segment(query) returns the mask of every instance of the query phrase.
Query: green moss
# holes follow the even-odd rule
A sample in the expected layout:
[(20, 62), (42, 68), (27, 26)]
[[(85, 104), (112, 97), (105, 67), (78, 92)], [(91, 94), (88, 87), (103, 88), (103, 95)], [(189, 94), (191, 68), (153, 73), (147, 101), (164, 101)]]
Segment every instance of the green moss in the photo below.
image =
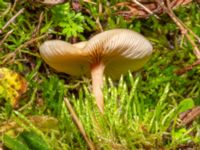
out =
[[(195, 61), (195, 57), (191, 46), (186, 40), (181, 38), (181, 34), (175, 24), (166, 14), (160, 16), (160, 21), (153, 16), (146, 19), (137, 19), (133, 17), (128, 21), (121, 16), (117, 15), (117, 11), (113, 6), (122, 1), (111, 0), (109, 4), (106, 0), (101, 1), (103, 7), (103, 11), (99, 12), (99, 1), (95, 4), (84, 2), (80, 4), (82, 9), (78, 12), (74, 11), (69, 3), (67, 3), (55, 6), (31, 5), (25, 0), (18, 1), (12, 11), (13, 3), (9, 0), (0, 0), (0, 27), (2, 28), (10, 18), (12, 18), (22, 7), (26, 10), (14, 20), (0, 35), (0, 39), (3, 39), (10, 30), (14, 30), (5, 40), (0, 48), (0, 65), (22, 74), (26, 79), (28, 83), (28, 87), (27, 91), (19, 100), (19, 107), (15, 111), (11, 104), (5, 101), (9, 95), (13, 96), (13, 90), (9, 87), (5, 89), (5, 84), (8, 85), (15, 79), (9, 76), (9, 81), (3, 81), (0, 74), (0, 141), (9, 148), (12, 149), (9, 144), (22, 145), (27, 148), (27, 143), (32, 139), (20, 138), (21, 133), (32, 133), (35, 137), (34, 146), (38, 146), (43, 143), (47, 147), (57, 150), (78, 149), (87, 149), (87, 145), (73, 121), (63, 102), (64, 97), (68, 97), (74, 109), (77, 113), (84, 126), (89, 138), (94, 142), (96, 147), (101, 149), (176, 149), (182, 145), (192, 145), (192, 148), (198, 148), (200, 139), (199, 136), (200, 127), (198, 118), (193, 122), (190, 128), (184, 127), (177, 128), (178, 117), (181, 112), (200, 104), (200, 83), (199, 79), (200, 67), (198, 66), (182, 75), (176, 75), (175, 71)], [(89, 80), (84, 77), (80, 79), (56, 72), (43, 62), (38, 52), (38, 47), (43, 41), (53, 39), (61, 39), (70, 42), (75, 42), (87, 39), (99, 32), (101, 28), (105, 30), (116, 28), (127, 28), (140, 32), (150, 40), (154, 47), (154, 51), (152, 57), (142, 70), (134, 74), (128, 73), (118, 81), (113, 81), (110, 79), (105, 79), (103, 92), (105, 101), (105, 115), (100, 115), (93, 96), (90, 91), (91, 85)], [(182, 21), (198, 35), (200, 35), (199, 25), (200, 21), (199, 6), (194, 3), (187, 6), (176, 9), (175, 12)], [(56, 128), (48, 127), (44, 130), (30, 119), (33, 115), (46, 116), (57, 118), (58, 123), (55, 124)], [(44, 34), (48, 35), (33, 42), (26, 44), (25, 43), (39, 37), (43, 36)], [(11, 52), (14, 52), (14, 57), (9, 57)], [(14, 87), (18, 88), (19, 84), (17, 81)], [(11, 125), (10, 122), (15, 124), (13, 129)], [(43, 18), (40, 23), (39, 16)], [(39, 24), (40, 26), (39, 30), (36, 30)]]

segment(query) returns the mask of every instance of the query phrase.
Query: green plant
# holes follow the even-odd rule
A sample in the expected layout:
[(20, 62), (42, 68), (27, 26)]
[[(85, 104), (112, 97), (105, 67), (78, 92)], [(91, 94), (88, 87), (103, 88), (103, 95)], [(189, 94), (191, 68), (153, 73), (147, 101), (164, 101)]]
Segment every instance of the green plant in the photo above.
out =
[(52, 18), (53, 26), (56, 27), (60, 27), (61, 29), (61, 30), (57, 32), (57, 33), (65, 36), (69, 38), (69, 37), (74, 36), (74, 37), (78, 37), (80, 33), (83, 33), (84, 29), (84, 27), (83, 29), (85, 17), (80, 13), (76, 13), (70, 9), (70, 7), (69, 3), (67, 3), (65, 4), (56, 6), (51, 10), (52, 14)]
[[(94, 142), (95, 146), (105, 150), (114, 149), (178, 149), (182, 146), (199, 149), (200, 120), (196, 118), (190, 126), (176, 126), (180, 123), (179, 114), (190, 108), (200, 105), (200, 83), (199, 79), (200, 69), (199, 65), (182, 75), (175, 74), (176, 70), (185, 66), (186, 62), (192, 63), (195, 58), (192, 52), (191, 46), (186, 42), (174, 24), (167, 15), (161, 15), (159, 20), (153, 17), (146, 19), (140, 19), (132, 18), (128, 21), (121, 16), (116, 15), (116, 10), (113, 6), (120, 1), (113, 0), (109, 1), (103, 0), (93, 4), (85, 2), (80, 2), (84, 11), (77, 13), (71, 9), (69, 3), (56, 6), (48, 7), (42, 5), (34, 8), (25, 0), (17, 1), (15, 8), (11, 0), (0, 0), (0, 29), (21, 9), (25, 7), (25, 11), (14, 20), (0, 35), (0, 41), (5, 40), (1, 43), (0, 50), (0, 65), (22, 74), (26, 79), (28, 83), (28, 90), (19, 100), (19, 105), (16, 110), (6, 101), (1, 99), (0, 106), (0, 141), (6, 148), (16, 149), (9, 144), (17, 146), (29, 148), (28, 144), (30, 139), (22, 138), (22, 134), (34, 136), (35, 141), (57, 150), (80, 149), (87, 149), (87, 145), (79, 131), (73, 122), (70, 114), (67, 110), (63, 102), (64, 97), (68, 97), (73, 107), (81, 121), (90, 139)], [(71, 37), (78, 37), (80, 41), (87, 39), (100, 31), (100, 24), (104, 30), (116, 28), (127, 28), (136, 30), (144, 35), (151, 41), (154, 46), (154, 52), (150, 61), (146, 64), (144, 68), (137, 73), (130, 73), (126, 75), (118, 81), (114, 81), (106, 78), (103, 91), (105, 100), (105, 115), (100, 115), (96, 106), (93, 95), (91, 95), (89, 83), (90, 81), (86, 78), (81, 79), (74, 77), (64, 75), (56, 72), (48, 67), (41, 59), (38, 52), (38, 47), (43, 40), (50, 39), (67, 39), (69, 42)], [(176, 15), (190, 28), (199, 36), (199, 23), (200, 21), (199, 6), (195, 3), (175, 10)], [(0, 87), (0, 97), (8, 96), (4, 93), (12, 93), (4, 87), (2, 88), (3, 83)], [(32, 118), (35, 116), (47, 116), (41, 120), (36, 124)], [(11, 53), (16, 51), (19, 46), (14, 59), (7, 57)], [(33, 42), (29, 41), (44, 35), (48, 35)], [(103, 11), (99, 13), (99, 7), (102, 2)], [(43, 11), (43, 18), (40, 23), (39, 16)], [(44, 129), (43, 120), (49, 120)], [(33, 34), (38, 26), (40, 26), (37, 31), (34, 38)], [(14, 31), (5, 38), (8, 32), (13, 30)], [(49, 121), (50, 116), (54, 118), (53, 121)], [(2, 79), (2, 74), (0, 74), (0, 79)], [(35, 147), (40, 144), (34, 144)]]

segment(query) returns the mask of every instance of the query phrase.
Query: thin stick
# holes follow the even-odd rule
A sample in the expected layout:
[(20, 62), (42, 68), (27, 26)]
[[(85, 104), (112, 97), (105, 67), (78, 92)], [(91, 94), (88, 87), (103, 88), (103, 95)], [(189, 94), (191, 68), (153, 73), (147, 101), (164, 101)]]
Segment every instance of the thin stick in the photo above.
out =
[(32, 44), (32, 43), (44, 38), (45, 37), (47, 36), (47, 32), (46, 34), (40, 36), (32, 39), (19, 46), (19, 47), (15, 49), (15, 53), (19, 51), (20, 49), (29, 45)]
[[(200, 51), (198, 47), (188, 34), (188, 31), (191, 31), (189, 30), (187, 28), (186, 29), (184, 23), (178, 18), (177, 17), (172, 10), (170, 6), (170, 1), (168, 0), (166, 0), (167, 4), (167, 8), (164, 4), (163, 2), (162, 4), (160, 0), (156, 0), (156, 1), (163, 9), (171, 18), (176, 24), (179, 28), (182, 34), (186, 36), (187, 40), (190, 42), (194, 49), (194, 53), (198, 60), (199, 58), (200, 60)], [(198, 41), (198, 38), (197, 39)]]
[(103, 84), (103, 75), (105, 66), (104, 65), (101, 61), (100, 63), (93, 64), (91, 67), (91, 71), (92, 83), (92, 87), (93, 93), (95, 97), (97, 105), (101, 113), (105, 112), (104, 111), (104, 103), (102, 90)]
[(9, 13), (11, 9), (11, 3), (6, 4), (9, 6), (6, 8), (7, 9), (3, 11), (5, 12), (1, 13), (1, 15), (2, 19), (6, 14), (7, 16), (7, 13)]
[(200, 44), (200, 37), (196, 34), (189, 28), (184, 24), (182, 24), (192, 35), (193, 36), (195, 37), (199, 44)]
[(181, 75), (188, 71), (193, 69), (195, 66), (200, 65), (200, 60), (198, 60), (192, 64), (187, 66), (182, 69), (176, 71), (177, 76), (178, 75)]
[(37, 26), (33, 32), (32, 37), (32, 38), (36, 37), (36, 36), (39, 32), (42, 22), (42, 21), (44, 17), (44, 13), (43, 10), (40, 14), (39, 18), (39, 22)]
[(170, 3), (169, 0), (165, 0), (167, 1), (167, 6), (169, 11), (168, 13), (174, 21), (179, 27), (182, 33), (186, 35), (186, 37), (193, 47), (194, 49), (194, 54), (196, 55), (197, 59), (200, 59), (200, 51), (198, 47), (188, 34), (188, 30), (185, 28), (183, 24), (185, 24), (178, 18), (177, 17), (174, 13), (170, 7)]
[(8, 37), (11, 33), (12, 35), (12, 32), (15, 30), (13, 29), (9, 31), (9, 33), (8, 31), (4, 37), (0, 42), (0, 47)]
[(90, 3), (91, 4), (95, 4), (96, 6), (96, 2), (94, 2), (90, 0), (83, 0), (83, 2)]
[(47, 34), (45, 34), (39, 37), (37, 37), (28, 41), (21, 45), (17, 48), (16, 47), (15, 51), (8, 54), (4, 56), (4, 58), (2, 62), (2, 64), (4, 64), (10, 59), (11, 59), (11, 63), (15, 58), (16, 54), (18, 53), (20, 49), (29, 45), (34, 42), (39, 40), (47, 36)]
[[(194, 36), (199, 43), (200, 43), (200, 38), (189, 28), (176, 16), (172, 10), (171, 5), (170, 6), (169, 1), (167, 1), (167, 5), (169, 6), (167, 6), (170, 11), (171, 14), (172, 12), (172, 14), (175, 18), (174, 22), (176, 19), (178, 23), (179, 22), (182, 26), (184, 28)], [(189, 2), (190, 2), (192, 1), (187, 1), (186, 4)]]
[(142, 4), (136, 0), (132, 0), (132, 2), (133, 2), (142, 8), (148, 13), (151, 15), (153, 15), (158, 19), (160, 18), (149, 9)]
[(74, 122), (82, 135), (88, 145), (88, 146), (90, 149), (91, 150), (95, 150), (94, 144), (92, 142), (87, 135), (81, 122), (73, 109), (73, 108), (70, 103), (68, 99), (66, 98), (64, 98), (64, 100), (65, 104), (71, 115)]
[(20, 9), (8, 22), (0, 29), (0, 34), (4, 33), (3, 32), (3, 30), (5, 30), (17, 17), (24, 12), (25, 8)]
[(195, 49), (193, 51), (199, 61), (200, 59), (200, 51), (198, 47), (188, 34), (186, 34), (186, 37), (193, 47)]
[(101, 32), (103, 32), (103, 28), (100, 22), (100, 17), (98, 17), (102, 15), (102, 5), (101, 0), (98, 0), (99, 5), (98, 6), (98, 14), (99, 14), (97, 18), (96, 19), (96, 23), (98, 26)]
[(12, 12), (15, 8), (18, 1), (19, 0), (14, 0), (14, 3), (11, 9)]

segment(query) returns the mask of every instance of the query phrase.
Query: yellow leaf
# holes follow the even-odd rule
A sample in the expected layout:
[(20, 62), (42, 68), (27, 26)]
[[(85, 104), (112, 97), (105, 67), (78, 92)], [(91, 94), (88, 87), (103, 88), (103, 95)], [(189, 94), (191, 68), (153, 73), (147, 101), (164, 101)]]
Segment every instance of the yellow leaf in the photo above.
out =
[(13, 107), (17, 107), (18, 106), (18, 102), (21, 95), (26, 92), (27, 88), (27, 82), (22, 76), (15, 72), (7, 68), (0, 68), (0, 102), (3, 99), (9, 102)]

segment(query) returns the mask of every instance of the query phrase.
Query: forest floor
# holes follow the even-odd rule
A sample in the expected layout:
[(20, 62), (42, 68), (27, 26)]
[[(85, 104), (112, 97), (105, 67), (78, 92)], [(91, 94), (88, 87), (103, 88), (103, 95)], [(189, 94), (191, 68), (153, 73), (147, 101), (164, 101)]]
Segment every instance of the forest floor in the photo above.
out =
[[(197, 1), (181, 0), (166, 1), (163, 5), (146, 3), (138, 4), (134, 0), (129, 2), (113, 0), (109, 2), (105, 0), (98, 1), (86, 0), (81, 1), (73, 0), (69, 3), (62, 0), (55, 1), (51, 0), (19, 0), (0, 0), (0, 150), (8, 149), (15, 150), (70, 150), (101, 149), (105, 150), (152, 149), (166, 150), (171, 149), (200, 149), (200, 98), (200, 55), (197, 50), (200, 46), (200, 5)], [(102, 116), (96, 105), (94, 96), (91, 92), (91, 81), (86, 77), (79, 78), (57, 72), (46, 64), (41, 58), (38, 47), (46, 40), (59, 39), (72, 43), (87, 40), (100, 32), (116, 28), (124, 28), (136, 31), (145, 36), (153, 44), (153, 52), (150, 59), (141, 70), (135, 73), (128, 72), (119, 79), (114, 81), (108, 77), (104, 77), (104, 85), (103, 92), (105, 104), (105, 111)], [(173, 8), (168, 6), (167, 2), (173, 2)], [(77, 128), (77, 121), (82, 127)], [(61, 4), (56, 3), (65, 2)]]

